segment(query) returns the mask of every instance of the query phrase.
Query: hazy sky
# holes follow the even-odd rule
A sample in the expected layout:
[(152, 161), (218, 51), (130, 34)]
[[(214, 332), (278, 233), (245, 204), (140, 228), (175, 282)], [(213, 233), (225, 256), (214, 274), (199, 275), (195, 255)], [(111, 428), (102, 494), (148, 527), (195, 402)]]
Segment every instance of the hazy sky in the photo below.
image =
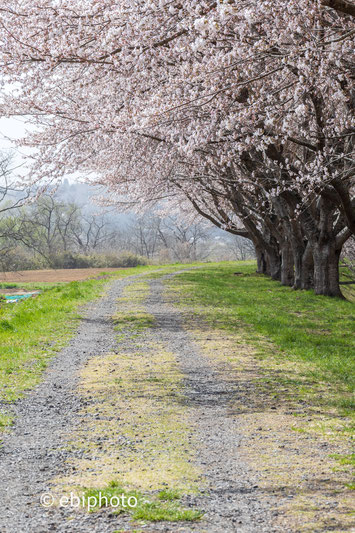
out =
[(23, 121), (23, 119), (19, 118), (0, 118), (0, 149), (6, 149), (11, 148), (12, 144), (7, 138), (16, 139), (21, 138), (25, 133), (25, 127)]
[[(26, 133), (26, 126), (23, 119), (20, 117), (18, 118), (0, 118), (0, 152), (11, 150), (14, 154), (14, 160), (15, 166), (21, 165), (25, 162), (26, 154), (31, 153), (31, 149), (22, 147), (18, 148), (12, 141), (22, 138)], [(68, 176), (69, 182), (74, 182), (77, 180), (72, 176)], [(20, 168), (19, 171), (21, 173)]]
[(22, 148), (18, 148), (12, 141), (22, 138), (26, 132), (26, 128), (22, 118), (0, 118), (0, 151), (9, 151), (13, 152), (14, 156), (14, 162), (16, 166), (21, 165), (25, 162), (26, 154), (30, 153), (30, 149), (21, 147)]

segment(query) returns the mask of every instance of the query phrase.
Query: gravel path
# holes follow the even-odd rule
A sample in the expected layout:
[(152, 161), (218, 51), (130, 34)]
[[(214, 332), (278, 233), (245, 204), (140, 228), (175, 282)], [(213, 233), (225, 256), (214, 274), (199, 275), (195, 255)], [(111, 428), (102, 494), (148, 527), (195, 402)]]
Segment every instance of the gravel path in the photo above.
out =
[(183, 531), (205, 531), (209, 533), (235, 532), (242, 533), (252, 533), (275, 532), (275, 528), (271, 526), (271, 512), (258, 500), (258, 487), (254, 477), (238, 456), (238, 448), (242, 436), (238, 431), (235, 421), (229, 414), (229, 407), (238, 393), (238, 383), (233, 390), (227, 381), (212, 366), (209, 360), (201, 354), (190, 335), (183, 329), (181, 315), (177, 308), (164, 303), (162, 278), (151, 282), (151, 295), (147, 303), (147, 311), (155, 316), (158, 330), (157, 336), (175, 355), (185, 379), (187, 406), (196, 426), (199, 440), (198, 463), (207, 480), (207, 490), (203, 496), (194, 497), (189, 500), (194, 506), (205, 511), (204, 521), (200, 524), (192, 524)]
[(54, 476), (65, 473), (65, 461), (68, 453), (63, 448), (63, 434), (77, 423), (76, 414), (82, 407), (76, 392), (79, 371), (89, 358), (112, 351), (117, 348), (111, 317), (114, 313), (122, 289), (140, 276), (136, 276), (114, 282), (105, 296), (90, 305), (82, 320), (75, 336), (68, 345), (53, 360), (45, 373), (42, 383), (15, 406), (16, 422), (14, 428), (2, 440), (0, 451), (0, 531), (8, 533), (48, 533), (49, 531), (112, 532), (112, 520), (105, 528), (100, 525), (101, 517), (92, 515), (80, 515), (79, 523), (66, 521), (71, 513), (69, 509), (44, 508), (40, 503), (40, 496), (50, 490), (49, 482)]
[[(110, 533), (127, 525), (127, 518), (118, 518), (108, 512), (87, 514), (66, 508), (45, 508), (39, 503), (40, 495), (50, 491), (50, 481), (56, 476), (66, 473), (65, 435), (79, 423), (78, 412), (82, 406), (76, 392), (79, 371), (89, 358), (114, 351), (119, 351), (111, 319), (122, 288), (135, 281), (139, 275), (114, 282), (105, 296), (89, 306), (76, 335), (67, 347), (61, 351), (48, 367), (41, 384), (16, 405), (16, 426), (4, 437), (0, 455), (0, 532), (8, 533), (87, 532)], [(186, 378), (186, 401), (199, 436), (198, 462), (207, 479), (207, 488), (204, 494), (190, 498), (190, 503), (206, 513), (202, 523), (148, 526), (145, 531), (187, 532), (192, 531), (206, 532), (271, 533), (277, 531), (271, 525), (270, 513), (261, 503), (258, 497), (258, 487), (252, 475), (238, 457), (238, 447), (241, 436), (235, 422), (228, 414), (228, 404), (239, 390), (232, 390), (220, 374), (215, 371), (207, 359), (199, 352), (189, 334), (183, 330), (179, 312), (163, 301), (163, 287), (162, 278), (149, 282), (152, 290), (147, 302), (147, 311), (157, 318), (154, 335), (174, 353)]]

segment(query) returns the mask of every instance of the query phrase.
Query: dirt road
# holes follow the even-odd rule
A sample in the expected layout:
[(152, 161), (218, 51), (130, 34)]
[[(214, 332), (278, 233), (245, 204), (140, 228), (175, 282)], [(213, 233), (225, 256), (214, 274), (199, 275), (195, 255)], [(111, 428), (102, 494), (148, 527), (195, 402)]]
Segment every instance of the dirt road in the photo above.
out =
[[(238, 453), (241, 431), (228, 409), (230, 402), (239, 393), (237, 383), (232, 388), (226, 376), (215, 369), (194, 343), (189, 333), (184, 330), (178, 309), (164, 300), (162, 279), (147, 274), (113, 282), (105, 296), (88, 308), (75, 336), (51, 363), (41, 384), (16, 405), (16, 424), (4, 437), (0, 453), (0, 531), (5, 533), (92, 532), (136, 531), (261, 533), (279, 531), (272, 524), (272, 513), (268, 505), (262, 502), (256, 477), (243, 462)], [(57, 495), (83, 486), (99, 488), (117, 477), (149, 495), (164, 487), (178, 487), (181, 494), (181, 504), (184, 508), (197, 509), (204, 513), (201, 520), (189, 522), (150, 522), (144, 519), (132, 522), (129, 514), (115, 515), (110, 508), (91, 513), (69, 506), (58, 506)], [(43, 506), (39, 500), (49, 492), (57, 505)]]

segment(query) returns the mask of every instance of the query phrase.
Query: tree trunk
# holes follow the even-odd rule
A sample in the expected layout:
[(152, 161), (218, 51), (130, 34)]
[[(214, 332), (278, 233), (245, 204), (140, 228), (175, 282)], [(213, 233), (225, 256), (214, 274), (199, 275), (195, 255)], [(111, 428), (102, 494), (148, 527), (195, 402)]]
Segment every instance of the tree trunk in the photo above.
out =
[(313, 288), (314, 284), (314, 265), (313, 261), (312, 248), (309, 242), (306, 246), (302, 246), (296, 243), (293, 247), (294, 269), (294, 281), (293, 288), (296, 290), (300, 289), (309, 290)]
[(315, 294), (343, 298), (339, 284), (339, 264), (340, 250), (336, 250), (335, 241), (333, 240), (329, 240), (322, 243), (318, 242), (314, 243), (313, 251), (314, 263), (314, 286)]
[(281, 281), (281, 259), (280, 254), (278, 250), (269, 248), (266, 252), (266, 273), (274, 280)]
[(255, 250), (257, 261), (257, 273), (264, 274), (266, 274), (266, 263), (265, 254), (263, 250), (262, 250), (260, 246), (254, 245), (255, 246)]
[(286, 239), (281, 246), (281, 281), (282, 285), (289, 286), (293, 286), (294, 282), (294, 262), (292, 250), (289, 242)]
[(302, 280), (303, 268), (302, 270), (303, 262), (303, 258), (304, 250), (298, 247), (297, 248), (293, 249), (294, 269), (294, 282), (293, 286), (295, 290), (303, 288), (302, 284)]
[(306, 290), (310, 290), (314, 288), (314, 267), (313, 252), (311, 244), (308, 242), (307, 246), (302, 255), (301, 264), (301, 289)]

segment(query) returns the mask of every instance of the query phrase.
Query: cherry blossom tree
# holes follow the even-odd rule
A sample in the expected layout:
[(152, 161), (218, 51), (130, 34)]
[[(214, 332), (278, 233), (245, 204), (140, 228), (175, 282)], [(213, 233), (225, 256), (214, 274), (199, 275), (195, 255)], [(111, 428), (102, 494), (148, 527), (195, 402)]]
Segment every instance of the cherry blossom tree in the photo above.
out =
[(353, 196), (354, 158), (354, 3), (342, 0), (265, 0), (173, 3), (167, 0), (130, 1), (62, 0), (9, 0), (0, 8), (2, 87), (2, 113), (8, 116), (22, 114), (35, 126), (35, 132), (23, 142), (37, 148), (28, 180), (47, 182), (78, 171), (111, 189), (111, 201), (179, 203), (184, 210), (188, 204), (211, 221), (230, 232), (249, 237), (256, 247), (259, 270), (296, 288), (315, 288), (315, 293), (340, 296), (338, 262), (342, 246), (355, 230), (355, 204)]

